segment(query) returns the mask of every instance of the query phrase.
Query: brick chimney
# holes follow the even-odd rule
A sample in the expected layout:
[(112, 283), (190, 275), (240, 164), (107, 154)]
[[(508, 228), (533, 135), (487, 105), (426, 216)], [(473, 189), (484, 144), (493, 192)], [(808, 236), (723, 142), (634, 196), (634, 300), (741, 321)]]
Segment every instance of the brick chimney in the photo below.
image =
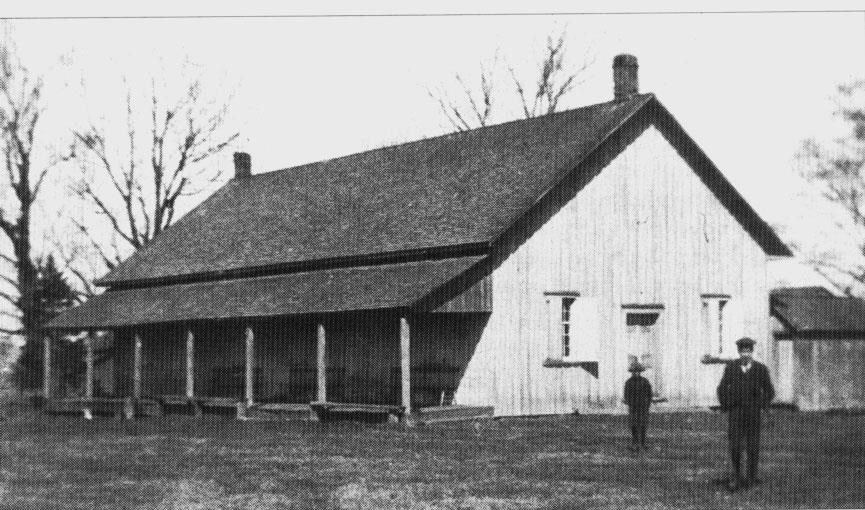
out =
[(249, 153), (241, 152), (235, 152), (233, 155), (235, 170), (235, 178), (239, 179), (251, 177), (251, 157)]
[(614, 98), (615, 101), (620, 101), (628, 99), (633, 95), (639, 93), (638, 78), (638, 62), (635, 56), (628, 54), (619, 54), (614, 57), (613, 62)]

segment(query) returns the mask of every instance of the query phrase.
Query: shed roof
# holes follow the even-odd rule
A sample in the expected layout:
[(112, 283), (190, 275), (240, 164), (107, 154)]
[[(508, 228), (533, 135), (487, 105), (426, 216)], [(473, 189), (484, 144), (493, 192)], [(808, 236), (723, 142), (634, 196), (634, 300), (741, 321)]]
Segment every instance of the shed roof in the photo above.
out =
[(770, 294), (774, 297), (835, 297), (829, 290), (822, 286), (804, 286), (802, 287), (781, 287), (772, 289)]
[(107, 291), (52, 319), (45, 327), (51, 329), (113, 328), (145, 324), (195, 320), (272, 316), (409, 307), (484, 259), (481, 255), (453, 258), (359, 267), (351, 267), (266, 276)]
[(631, 119), (664, 117), (683, 156), (695, 161), (701, 177), (769, 255), (789, 255), (789, 250), (721, 174), (652, 94), (637, 94), (626, 100), (607, 102), (553, 114), (398, 145), (245, 178), (235, 178), (103, 278), (99, 284), (116, 285), (178, 281), (191, 275), (210, 275), (214, 277), (251, 268), (284, 268), (297, 264), (337, 259), (492, 243)]
[(781, 333), (788, 336), (803, 335), (823, 335), (827, 336), (838, 335), (865, 334), (865, 300), (855, 298), (820, 295), (781, 295), (773, 292), (771, 310), (773, 315), (781, 321), (787, 331)]

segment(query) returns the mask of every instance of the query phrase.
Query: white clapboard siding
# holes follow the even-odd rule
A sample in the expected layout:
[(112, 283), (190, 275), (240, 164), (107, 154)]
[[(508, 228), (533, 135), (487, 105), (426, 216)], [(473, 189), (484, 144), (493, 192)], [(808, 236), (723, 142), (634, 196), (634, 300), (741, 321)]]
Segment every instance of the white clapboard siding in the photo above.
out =
[[(659, 333), (664, 350), (661, 366), (665, 396), (672, 406), (703, 406), (715, 403), (715, 387), (720, 376), (720, 367), (701, 364), (700, 359), (706, 352), (701, 296), (707, 293), (728, 294), (741, 302), (741, 332), (758, 340), (757, 358), (765, 357), (768, 334), (768, 296), (765, 253), (689, 167), (658, 130), (651, 126), (560, 210), (520, 245), (508, 247), (508, 255), (492, 274), (493, 311), (483, 333), (456, 395), (459, 403), (493, 405), (497, 415), (515, 415), (620, 410), (621, 389), (627, 377), (628, 352), (623, 304), (662, 304)], [(546, 291), (575, 290), (583, 297), (597, 300), (598, 379), (581, 367), (547, 368), (543, 363), (558, 347), (559, 338), (550, 338)]]
[(746, 331), (745, 318), (745, 311), (742, 304), (742, 300), (737, 298), (730, 298), (723, 309), (723, 329), (722, 348), (719, 356), (726, 358), (734, 358), (738, 356), (736, 341), (744, 336)]
[(598, 309), (598, 300), (593, 297), (583, 297), (576, 299), (572, 308), (572, 328), (571, 343), (572, 353), (571, 358), (576, 361), (597, 362), (600, 358), (600, 329)]

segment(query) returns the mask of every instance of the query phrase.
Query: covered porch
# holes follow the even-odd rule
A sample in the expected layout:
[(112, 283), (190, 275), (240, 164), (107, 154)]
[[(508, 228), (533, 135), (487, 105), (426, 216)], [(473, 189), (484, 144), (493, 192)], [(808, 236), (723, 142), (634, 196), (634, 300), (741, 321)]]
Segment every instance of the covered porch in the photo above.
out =
[[(442, 280), (459, 273), (477, 257), (367, 267), (139, 289), (111, 290), (51, 322), (54, 330), (85, 330), (86, 372), (84, 398), (60, 401), (51, 398), (50, 334), (45, 336), (45, 394), (48, 408), (85, 414), (112, 414), (129, 418), (140, 415), (230, 413), (242, 419), (267, 417), (313, 419), (326, 419), (348, 414), (375, 416), (410, 423), (423, 416), (430, 420), (492, 415), (492, 408), (454, 409), (453, 396), (489, 315), (482, 307), (416, 306)], [(114, 382), (111, 394), (94, 395), (92, 338), (99, 329), (114, 332)], [(306, 301), (278, 295), (290, 286), (306, 294)], [(382, 292), (393, 281), (416, 283), (421, 275), (420, 289), (405, 284)], [(349, 292), (349, 287), (360, 282), (363, 292)]]

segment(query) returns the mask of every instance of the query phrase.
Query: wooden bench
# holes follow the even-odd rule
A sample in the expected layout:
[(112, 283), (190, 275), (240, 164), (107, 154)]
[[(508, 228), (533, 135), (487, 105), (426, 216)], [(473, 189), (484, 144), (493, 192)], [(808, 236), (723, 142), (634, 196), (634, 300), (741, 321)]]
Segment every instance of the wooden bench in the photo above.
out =
[(268, 403), (255, 403), (246, 409), (246, 417), (250, 419), (265, 420), (301, 420), (308, 421), (313, 419), (311, 407), (308, 403), (279, 403), (272, 402)]
[(494, 413), (494, 407), (488, 406), (442, 405), (422, 408), (418, 409), (416, 418), (418, 422), (426, 424), (431, 423), (473, 420), (493, 418)]
[(50, 414), (78, 414), (90, 418), (94, 416), (110, 416), (131, 419), (138, 415), (148, 415), (159, 414), (159, 402), (154, 399), (141, 399), (136, 402), (130, 397), (96, 397), (91, 399), (79, 398), (49, 399), (45, 405), (45, 411)]
[(350, 414), (373, 415), (387, 415), (388, 422), (397, 422), (406, 418), (406, 411), (404, 407), (400, 405), (392, 405), (349, 403), (327, 402), (312, 402), (308, 405), (316, 414), (320, 421), (324, 421), (331, 417), (332, 414)]
[(205, 409), (210, 409), (226, 411), (237, 410), (238, 416), (242, 416), (242, 410), (238, 409), (242, 403), (241, 399), (230, 397), (206, 397), (198, 396), (190, 398), (184, 395), (160, 395), (154, 399), (159, 403), (162, 414), (166, 414), (170, 408), (181, 408), (190, 412), (195, 416), (199, 417), (203, 415)]
[(91, 399), (83, 398), (72, 398), (50, 399), (46, 402), (45, 411), (51, 414), (82, 414), (88, 417), (92, 417), (92, 415), (106, 415), (118, 417), (123, 416), (125, 398), (112, 398), (100, 397)]
[(163, 414), (168, 414), (168, 410), (173, 407), (176, 408), (181, 408), (190, 412), (196, 417), (201, 416), (202, 412), (200, 400), (199, 398), (190, 398), (183, 395), (163, 395), (158, 398), (161, 406)]
[[(450, 365), (445, 362), (427, 362), (411, 367), (411, 402), (412, 408), (417, 408), (452, 404), (457, 387), (461, 369), (457, 366)], [(397, 390), (400, 388), (400, 367), (391, 367), (390, 380), (391, 387)]]

